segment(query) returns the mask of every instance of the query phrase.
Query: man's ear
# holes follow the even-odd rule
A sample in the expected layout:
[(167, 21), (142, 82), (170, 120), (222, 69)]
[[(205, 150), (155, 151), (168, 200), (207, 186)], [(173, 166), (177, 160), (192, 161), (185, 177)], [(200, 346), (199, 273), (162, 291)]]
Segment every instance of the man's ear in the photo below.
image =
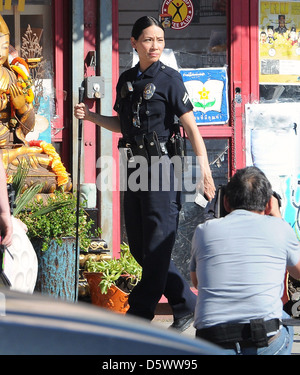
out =
[(226, 195), (226, 193), (223, 197), (223, 204), (225, 209), (229, 214), (232, 210), (228, 201), (228, 199)]
[(268, 201), (265, 209), (264, 212), (265, 215), (270, 215), (270, 213), (272, 212), (273, 204), (272, 196), (269, 201)]

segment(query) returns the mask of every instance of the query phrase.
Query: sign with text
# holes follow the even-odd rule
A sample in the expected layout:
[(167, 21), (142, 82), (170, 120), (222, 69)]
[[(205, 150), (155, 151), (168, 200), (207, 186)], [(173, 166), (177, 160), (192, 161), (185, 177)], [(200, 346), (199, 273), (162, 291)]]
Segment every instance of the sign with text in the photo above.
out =
[[(161, 9), (162, 15), (161, 13), (161, 18), (163, 26), (166, 27), (166, 20), (168, 26), (171, 25), (172, 29), (179, 30), (186, 28), (190, 24), (193, 19), (194, 15), (194, 8), (193, 4), (191, 0), (164, 0)], [(168, 15), (171, 18), (168, 21)]]
[(260, 1), (260, 8), (259, 25), (260, 23), (259, 38), (260, 73), (259, 80), (260, 84), (286, 84), (293, 85), (300, 83), (300, 1), (276, 1)]
[(228, 85), (227, 68), (204, 68), (202, 69), (184, 69), (180, 71), (191, 101), (194, 107), (194, 114), (198, 125), (209, 125), (224, 124), (228, 122), (229, 118), (228, 95)]

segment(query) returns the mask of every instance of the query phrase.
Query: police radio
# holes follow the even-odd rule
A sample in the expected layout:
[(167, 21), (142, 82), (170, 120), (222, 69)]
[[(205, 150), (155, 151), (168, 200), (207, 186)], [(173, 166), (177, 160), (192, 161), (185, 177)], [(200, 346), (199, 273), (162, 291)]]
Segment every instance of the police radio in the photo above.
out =
[(181, 136), (179, 121), (174, 122), (174, 133), (173, 135), (166, 144), (167, 149), (170, 156), (179, 156), (183, 159), (186, 154), (186, 139)]

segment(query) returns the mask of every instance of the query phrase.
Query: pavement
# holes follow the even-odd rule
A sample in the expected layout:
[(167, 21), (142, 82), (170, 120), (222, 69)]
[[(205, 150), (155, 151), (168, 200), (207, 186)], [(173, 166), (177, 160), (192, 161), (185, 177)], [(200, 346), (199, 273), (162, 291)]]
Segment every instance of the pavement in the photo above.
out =
[[(171, 313), (171, 310), (168, 304), (164, 303), (163, 304), (159, 304), (158, 308), (157, 308), (155, 317), (153, 320), (153, 324), (167, 328), (171, 325), (173, 321), (173, 317)], [(300, 355), (300, 326), (294, 326), (294, 337), (292, 351), (292, 355)], [(182, 333), (181, 334), (189, 337), (195, 339), (195, 329), (192, 324), (187, 330)]]

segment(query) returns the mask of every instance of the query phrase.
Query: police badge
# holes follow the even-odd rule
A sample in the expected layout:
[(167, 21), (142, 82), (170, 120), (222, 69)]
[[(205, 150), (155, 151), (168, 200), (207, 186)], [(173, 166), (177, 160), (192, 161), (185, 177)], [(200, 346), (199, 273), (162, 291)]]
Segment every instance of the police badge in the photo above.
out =
[(156, 88), (154, 84), (153, 83), (149, 83), (145, 86), (143, 94), (143, 98), (146, 100), (150, 100), (153, 96), (156, 90)]

